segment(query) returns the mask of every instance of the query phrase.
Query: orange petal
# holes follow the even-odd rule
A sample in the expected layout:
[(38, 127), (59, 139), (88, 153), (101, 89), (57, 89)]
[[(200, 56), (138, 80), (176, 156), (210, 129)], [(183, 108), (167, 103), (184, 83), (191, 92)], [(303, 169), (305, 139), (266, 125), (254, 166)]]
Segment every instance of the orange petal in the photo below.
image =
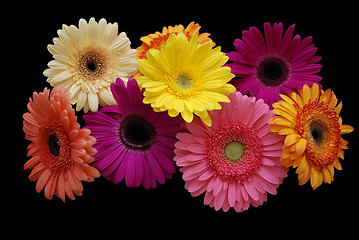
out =
[(321, 172), (316, 167), (312, 167), (311, 180), (311, 185), (313, 189), (314, 190), (321, 185), (323, 181), (323, 177)]
[(285, 139), (285, 145), (289, 146), (293, 144), (298, 142), (300, 140), (301, 136), (297, 134), (289, 134), (291, 135), (287, 135)]
[(303, 138), (302, 138), (296, 143), (295, 148), (297, 152), (297, 154), (302, 155), (304, 152), (306, 148), (306, 143), (307, 141)]
[(352, 126), (348, 125), (343, 125), (340, 127), (341, 133), (342, 134), (344, 134), (349, 133), (355, 130), (354, 129)]

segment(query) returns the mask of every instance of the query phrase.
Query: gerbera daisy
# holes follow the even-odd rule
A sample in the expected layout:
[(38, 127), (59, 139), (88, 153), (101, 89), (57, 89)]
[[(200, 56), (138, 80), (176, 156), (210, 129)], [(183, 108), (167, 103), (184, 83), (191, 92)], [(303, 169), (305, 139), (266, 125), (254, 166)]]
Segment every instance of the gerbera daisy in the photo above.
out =
[(350, 133), (355, 129), (348, 125), (342, 125), (342, 120), (339, 116), (342, 107), (342, 103), (337, 104), (337, 99), (333, 92), (329, 89), (324, 92), (320, 90), (318, 85), (315, 84), (311, 87), (304, 85), (303, 89), (299, 90), (299, 94), (293, 93), (289, 94), (289, 96), (281, 95), (283, 101), (273, 104), (274, 108), (273, 112), (279, 115), (269, 121), (274, 124), (270, 130), (273, 132), (277, 132), (281, 135), (286, 135), (283, 148), (283, 154), (280, 161), (284, 166), (289, 167), (291, 166), (296, 167), (300, 186), (304, 184), (310, 179), (312, 188), (315, 189), (323, 183), (321, 182), (330, 183), (334, 180), (334, 167), (340, 170), (342, 169), (339, 158), (344, 159), (344, 153), (342, 149), (347, 149), (347, 141), (341, 138), (342, 134)]
[(316, 53), (317, 49), (312, 43), (312, 37), (308, 37), (302, 40), (298, 34), (292, 38), (295, 25), (289, 27), (283, 37), (283, 27), (282, 23), (272, 25), (268, 22), (264, 24), (264, 38), (258, 28), (252, 27), (247, 31), (243, 31), (243, 40), (237, 39), (233, 42), (237, 51), (228, 53), (229, 59), (234, 62), (226, 65), (231, 67), (232, 71), (239, 79), (235, 79), (233, 83), (239, 91), (245, 94), (249, 93), (251, 95), (264, 100), (272, 110), (272, 104), (280, 99), (278, 94), (287, 94), (302, 88), (304, 84), (311, 86), (321, 80), (321, 77), (314, 74), (319, 72), (322, 66), (316, 63), (322, 58), (318, 56), (312, 56)]
[(54, 45), (48, 45), (49, 52), (53, 55), (54, 59), (48, 63), (49, 68), (44, 71), (44, 75), (49, 78), (46, 80), (53, 86), (58, 86), (71, 92), (71, 104), (77, 103), (76, 108), (77, 111), (83, 109), (87, 113), (89, 109), (95, 113), (98, 109), (98, 105), (104, 106), (108, 105), (112, 105), (116, 103), (110, 91), (110, 84), (114, 82), (118, 76), (126, 82), (138, 69), (138, 65), (136, 59), (137, 49), (130, 49), (130, 42), (125, 33), (123, 32), (118, 35), (118, 27), (117, 23), (111, 24), (107, 24), (106, 20), (102, 19), (97, 23), (94, 18), (91, 18), (88, 24), (84, 19), (80, 19), (78, 28), (72, 25), (69, 27), (64, 24), (62, 30), (57, 31), (59, 38), (53, 38)]
[(24, 169), (32, 169), (29, 179), (32, 181), (37, 181), (36, 186), (37, 193), (45, 188), (44, 192), (47, 199), (52, 199), (54, 194), (65, 202), (65, 194), (72, 200), (76, 199), (74, 195), (82, 196), (83, 187), (81, 181), (91, 182), (101, 174), (93, 167), (89, 165), (94, 159), (90, 157), (96, 153), (96, 149), (91, 146), (97, 141), (91, 136), (89, 129), (80, 129), (75, 112), (70, 103), (70, 93), (66, 92), (62, 89), (54, 88), (50, 95), (50, 90), (46, 88), (40, 93), (33, 92), (33, 97), (27, 105), (29, 111), (23, 115), (24, 120), (23, 127), (27, 139), (31, 141), (28, 147), (28, 156), (32, 158), (25, 163)]
[[(189, 41), (192, 37), (194, 35), (198, 36), (198, 43), (203, 44), (212, 40), (207, 36), (211, 35), (208, 33), (204, 33), (198, 34), (201, 27), (198, 23), (192, 22), (185, 29), (183, 25), (175, 25), (174, 27), (170, 26), (168, 28), (164, 27), (161, 33), (157, 31), (156, 33), (145, 36), (140, 39), (143, 42), (141, 46), (137, 48), (138, 52), (137, 57), (139, 59), (147, 58), (146, 55), (147, 51), (152, 48), (160, 50), (161, 46), (166, 42), (171, 34), (177, 34), (181, 32), (185, 34)], [(212, 42), (212, 46), (215, 46), (215, 43)]]
[(276, 189), (281, 183), (287, 172), (286, 168), (279, 163), (279, 159), (282, 154), (283, 137), (277, 134), (269, 132), (270, 125), (266, 123), (275, 115), (269, 109), (268, 105), (261, 100), (256, 101), (255, 97), (243, 96), (239, 91), (229, 95), (231, 102), (221, 104), (223, 109), (213, 111), (212, 120), (212, 127), (208, 127), (196, 118), (190, 123), (185, 124), (188, 132), (178, 133), (174, 159), (177, 165), (183, 167), (179, 170), (183, 173), (183, 178), (186, 182), (185, 187), (193, 196), (197, 196), (205, 192), (204, 202), (217, 210), (227, 211), (232, 207), (238, 212), (248, 209), (251, 204), (257, 207), (267, 200), (267, 193), (276, 194)]
[(167, 113), (154, 112), (150, 106), (143, 103), (143, 90), (141, 91), (135, 79), (131, 78), (127, 84), (127, 88), (121, 79), (117, 79), (117, 81), (111, 85), (111, 90), (119, 106), (107, 106), (95, 113), (90, 113), (84, 116), (87, 128), (91, 129), (91, 135), (97, 139), (97, 143), (93, 146), (99, 151), (95, 156), (94, 166), (101, 171), (102, 175), (115, 183), (119, 183), (124, 177), (127, 186), (132, 187), (137, 187), (141, 184), (147, 189), (151, 187), (156, 188), (156, 181), (163, 184), (166, 178), (170, 179), (175, 170), (173, 161), (174, 153), (175, 135), (180, 129), (181, 118), (170, 118)]
[(161, 50), (151, 49), (147, 52), (147, 59), (138, 59), (140, 72), (144, 75), (137, 77), (139, 85), (145, 89), (143, 102), (151, 105), (156, 111), (164, 111), (168, 110), (168, 114), (173, 117), (181, 113), (182, 118), (187, 122), (191, 122), (193, 118), (193, 113), (200, 117), (208, 126), (212, 123), (207, 111), (222, 108), (218, 102), (229, 102), (228, 95), (235, 90), (234, 86), (228, 83), (234, 75), (230, 71), (230, 67), (223, 67), (223, 65), (229, 59), (224, 53), (220, 52), (220, 46), (212, 50), (212, 40), (202, 45), (198, 43), (198, 38), (195, 34), (189, 42), (186, 35), (182, 33), (176, 34), (172, 34), (164, 45), (162, 45)]

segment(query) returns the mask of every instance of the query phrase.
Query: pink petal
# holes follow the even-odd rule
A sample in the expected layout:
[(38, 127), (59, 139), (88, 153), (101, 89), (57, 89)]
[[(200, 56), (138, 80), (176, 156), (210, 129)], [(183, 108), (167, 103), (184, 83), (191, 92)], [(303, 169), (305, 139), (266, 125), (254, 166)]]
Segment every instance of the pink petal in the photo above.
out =
[(243, 182), (245, 183), (243, 184), (247, 192), (251, 197), (252, 199), (257, 200), (259, 199), (259, 196), (257, 191), (255, 187), (248, 181), (247, 182)]
[(236, 187), (237, 183), (235, 182), (230, 182), (228, 188), (228, 202), (231, 207), (233, 207), (237, 200), (237, 194), (236, 189), (237, 191), (237, 185)]
[(273, 176), (273, 174), (271, 173), (269, 168), (262, 165), (263, 166), (260, 166), (257, 172), (258, 176), (259, 175), (269, 182), (275, 184), (279, 184), (279, 181), (277, 177)]

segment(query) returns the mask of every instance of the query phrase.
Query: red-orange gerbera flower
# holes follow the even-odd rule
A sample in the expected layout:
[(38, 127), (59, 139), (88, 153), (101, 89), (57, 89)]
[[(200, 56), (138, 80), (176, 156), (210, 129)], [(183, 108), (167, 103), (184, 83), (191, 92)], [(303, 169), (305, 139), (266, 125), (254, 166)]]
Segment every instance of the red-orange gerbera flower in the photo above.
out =
[[(198, 37), (198, 43), (203, 44), (211, 40), (208, 36), (211, 34), (205, 33), (198, 34), (201, 27), (198, 23), (192, 22), (185, 29), (183, 25), (175, 25), (175, 27), (169, 26), (168, 28), (166, 27), (163, 28), (162, 33), (158, 32), (139, 38), (144, 43), (139, 47), (137, 48), (138, 52), (137, 59), (147, 59), (146, 54), (149, 50), (153, 48), (159, 50), (164, 43), (168, 40), (169, 36), (173, 33), (177, 34), (181, 32), (185, 34), (189, 41), (194, 35)], [(212, 47), (216, 45), (214, 42)], [(140, 74), (139, 72), (136, 74)]]
[(88, 164), (95, 160), (91, 156), (97, 152), (92, 146), (97, 140), (90, 135), (90, 129), (80, 129), (75, 112), (71, 105), (69, 92), (64, 92), (64, 89), (54, 88), (50, 95), (50, 90), (46, 88), (40, 93), (33, 92), (33, 97), (27, 105), (29, 111), (23, 115), (24, 120), (23, 127), (27, 139), (31, 141), (28, 147), (28, 156), (33, 157), (25, 163), (24, 169), (32, 169), (29, 178), (32, 182), (37, 180), (36, 187), (38, 193), (45, 187), (44, 191), (46, 199), (52, 199), (54, 194), (65, 202), (65, 194), (72, 200), (76, 199), (74, 195), (82, 196), (83, 187), (81, 181), (91, 182), (101, 174), (93, 167)]
[(341, 138), (341, 134), (351, 133), (355, 129), (348, 125), (342, 125), (342, 120), (339, 115), (342, 108), (342, 103), (337, 104), (338, 100), (332, 91), (329, 89), (325, 91), (319, 89), (318, 85), (314, 84), (311, 88), (304, 84), (304, 88), (299, 90), (299, 94), (293, 93), (289, 94), (289, 96), (281, 95), (283, 100), (273, 104), (274, 109), (273, 113), (279, 114), (268, 122), (275, 124), (269, 129), (273, 132), (277, 132), (281, 135), (286, 135), (283, 148), (283, 154), (280, 161), (284, 166), (289, 167), (291, 166), (296, 167), (300, 186), (304, 184), (310, 179), (312, 188), (315, 189), (323, 183), (321, 182), (330, 183), (334, 180), (334, 167), (341, 171), (342, 168), (338, 157), (344, 159), (344, 153), (342, 149), (347, 149), (348, 142)]

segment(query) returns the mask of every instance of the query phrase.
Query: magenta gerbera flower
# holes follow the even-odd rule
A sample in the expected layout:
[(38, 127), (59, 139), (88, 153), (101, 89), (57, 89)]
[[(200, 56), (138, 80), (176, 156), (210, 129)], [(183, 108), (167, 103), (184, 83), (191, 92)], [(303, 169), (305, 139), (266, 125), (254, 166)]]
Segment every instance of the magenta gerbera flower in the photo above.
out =
[(147, 189), (156, 187), (156, 182), (163, 184), (166, 178), (170, 179), (175, 170), (173, 159), (174, 155), (174, 145), (176, 141), (175, 135), (180, 129), (181, 117), (172, 118), (165, 112), (154, 112), (150, 105), (143, 103), (143, 90), (141, 91), (135, 79), (131, 78), (128, 82), (126, 87), (122, 80), (118, 78), (116, 83), (111, 84), (111, 92), (119, 106), (108, 106), (104, 107), (95, 113), (90, 113), (84, 116), (86, 127), (91, 130), (91, 135), (97, 139), (97, 143), (94, 146), (98, 152), (94, 157), (95, 159), (93, 165), (101, 172), (103, 176), (115, 183), (119, 183), (125, 178), (126, 185), (130, 187), (137, 187), (141, 184)]
[(211, 116), (212, 126), (208, 127), (196, 117), (191, 123), (185, 123), (188, 132), (178, 133), (174, 159), (177, 165), (183, 167), (179, 170), (183, 173), (183, 178), (186, 182), (185, 187), (195, 197), (205, 192), (204, 203), (218, 210), (228, 211), (232, 207), (238, 212), (248, 209), (251, 204), (257, 207), (267, 200), (267, 193), (276, 194), (278, 187), (287, 173), (287, 169), (278, 162), (282, 154), (283, 137), (277, 134), (273, 134), (269, 130), (270, 125), (266, 122), (274, 116), (268, 105), (261, 100), (256, 101), (255, 97), (244, 96), (238, 91), (229, 96), (231, 103), (222, 103), (222, 110), (214, 110)]
[(303, 88), (304, 84), (311, 86), (321, 80), (321, 77), (314, 74), (319, 72), (322, 66), (316, 63), (322, 58), (319, 56), (312, 56), (317, 52), (317, 48), (312, 43), (312, 37), (308, 37), (302, 40), (298, 34), (292, 38), (295, 24), (289, 27), (283, 36), (283, 23), (276, 23), (272, 26), (268, 22), (264, 24), (264, 39), (261, 32), (256, 27), (252, 27), (247, 31), (242, 32), (244, 38), (233, 41), (237, 51), (226, 54), (233, 63), (226, 64), (233, 70), (231, 72), (240, 78), (236, 78), (231, 82), (238, 90), (244, 94), (249, 94), (258, 98), (262, 99), (273, 109), (272, 104), (276, 102), (280, 99), (279, 94), (286, 94)]

